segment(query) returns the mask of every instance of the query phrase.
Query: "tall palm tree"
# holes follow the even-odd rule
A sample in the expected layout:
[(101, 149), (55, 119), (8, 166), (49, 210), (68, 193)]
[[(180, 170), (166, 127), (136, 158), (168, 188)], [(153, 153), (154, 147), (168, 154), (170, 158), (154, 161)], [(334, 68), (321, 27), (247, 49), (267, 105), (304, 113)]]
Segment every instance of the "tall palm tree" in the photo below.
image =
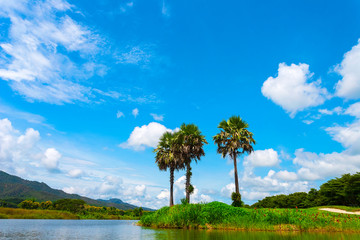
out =
[(184, 164), (186, 168), (186, 182), (185, 186), (186, 194), (186, 201), (190, 204), (190, 195), (193, 189), (191, 183), (191, 163), (194, 159), (195, 162), (199, 161), (202, 155), (203, 157), (205, 154), (203, 147), (207, 142), (205, 138), (202, 134), (198, 127), (194, 124), (182, 124), (179, 131), (176, 139), (175, 150), (176, 155), (181, 159)]
[(240, 194), (239, 191), (238, 175), (237, 170), (237, 158), (240, 154), (253, 152), (253, 148), (252, 144), (256, 143), (253, 137), (253, 133), (252, 133), (246, 129), (250, 126), (238, 116), (233, 116), (226, 120), (221, 121), (218, 127), (222, 131), (213, 137), (215, 144), (217, 144), (217, 152), (224, 158), (228, 156), (233, 159), (234, 165), (234, 171), (236, 194)]
[(174, 142), (176, 138), (176, 134), (168, 132), (165, 132), (161, 137), (158, 144), (157, 148), (153, 151), (156, 153), (155, 160), (160, 170), (166, 171), (168, 168), (170, 171), (170, 206), (174, 205), (173, 193), (174, 177), (174, 171), (176, 170), (183, 169), (184, 167), (184, 163), (174, 156)]

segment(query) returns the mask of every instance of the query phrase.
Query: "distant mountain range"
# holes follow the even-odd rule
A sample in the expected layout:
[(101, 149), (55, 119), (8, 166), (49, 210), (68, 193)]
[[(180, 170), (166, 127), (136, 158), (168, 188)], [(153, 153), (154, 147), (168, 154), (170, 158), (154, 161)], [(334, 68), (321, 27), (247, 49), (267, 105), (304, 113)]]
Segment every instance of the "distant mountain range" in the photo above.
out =
[[(97, 199), (97, 200), (85, 197), (75, 194), (68, 194), (61, 190), (57, 190), (50, 187), (46, 184), (42, 182), (33, 181), (25, 180), (19, 177), (0, 171), (0, 200), (16, 204), (26, 199), (35, 199), (40, 202), (45, 201), (55, 201), (61, 199), (67, 198), (72, 199), (81, 199), (85, 201), (88, 205), (98, 206), (115, 207), (119, 209), (126, 210), (137, 208), (136, 206), (126, 203), (119, 199), (114, 198), (107, 200)], [(153, 210), (148, 208), (142, 208), (145, 210)]]

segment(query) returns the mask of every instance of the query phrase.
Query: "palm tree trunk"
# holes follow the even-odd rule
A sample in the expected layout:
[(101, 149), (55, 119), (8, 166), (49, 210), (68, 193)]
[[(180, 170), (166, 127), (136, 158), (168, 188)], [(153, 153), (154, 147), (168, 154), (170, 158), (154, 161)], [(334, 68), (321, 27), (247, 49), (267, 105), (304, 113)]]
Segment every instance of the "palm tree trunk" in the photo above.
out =
[(237, 165), (236, 154), (233, 155), (234, 166), (234, 170), (235, 186), (235, 190), (238, 195), (239, 193), (239, 185), (238, 180)]
[(174, 205), (173, 196), (173, 192), (174, 176), (174, 168), (172, 168), (174, 167), (170, 168), (170, 207)]
[(185, 187), (186, 191), (186, 199), (187, 203), (190, 203), (190, 186), (191, 170), (190, 163), (188, 160), (188, 163), (186, 165), (187, 170), (186, 173), (186, 183)]

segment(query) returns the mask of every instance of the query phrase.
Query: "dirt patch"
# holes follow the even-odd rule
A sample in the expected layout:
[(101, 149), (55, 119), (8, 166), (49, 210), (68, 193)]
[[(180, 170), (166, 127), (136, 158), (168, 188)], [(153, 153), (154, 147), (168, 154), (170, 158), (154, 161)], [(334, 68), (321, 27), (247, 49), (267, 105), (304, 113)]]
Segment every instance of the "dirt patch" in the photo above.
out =
[(319, 208), (319, 210), (332, 212), (337, 213), (349, 214), (360, 215), (360, 211), (352, 212), (347, 211), (339, 209), (333, 208)]

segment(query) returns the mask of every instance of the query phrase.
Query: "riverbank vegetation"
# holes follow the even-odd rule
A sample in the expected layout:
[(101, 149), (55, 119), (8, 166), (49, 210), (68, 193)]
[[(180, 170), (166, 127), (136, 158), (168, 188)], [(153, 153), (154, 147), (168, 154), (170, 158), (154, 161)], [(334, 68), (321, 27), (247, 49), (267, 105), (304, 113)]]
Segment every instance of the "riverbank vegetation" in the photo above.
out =
[(267, 197), (263, 199), (252, 205), (252, 207), (263, 208), (307, 208), (321, 206), (326, 206), (335, 205), (339, 206), (360, 207), (360, 173), (356, 173), (354, 174), (345, 174), (339, 178), (332, 179), (321, 185), (319, 190), (312, 188), (308, 193), (304, 192), (298, 192), (287, 195), (279, 195)]
[(360, 232), (360, 219), (359, 215), (342, 214), (320, 211), (316, 208), (306, 209), (301, 209), (297, 208), (291, 209), (246, 208), (240, 207), (235, 207), (219, 202), (212, 202), (205, 204), (186, 204), (176, 205), (172, 207), (164, 207), (157, 211), (142, 217), (139, 224), (143, 226), (162, 228), (189, 228), (220, 229), (249, 230), (276, 231), (347, 231)]
[(33, 200), (25, 200), (18, 204), (18, 208), (12, 208), (0, 207), (0, 218), (23, 219), (104, 219), (133, 220), (137, 220), (144, 214), (148, 213), (141, 208), (136, 208), (132, 210), (121, 210), (114, 207), (100, 207), (87, 205), (83, 200), (77, 199), (63, 199), (53, 202), (49, 201), (41, 202), (37, 202)]

